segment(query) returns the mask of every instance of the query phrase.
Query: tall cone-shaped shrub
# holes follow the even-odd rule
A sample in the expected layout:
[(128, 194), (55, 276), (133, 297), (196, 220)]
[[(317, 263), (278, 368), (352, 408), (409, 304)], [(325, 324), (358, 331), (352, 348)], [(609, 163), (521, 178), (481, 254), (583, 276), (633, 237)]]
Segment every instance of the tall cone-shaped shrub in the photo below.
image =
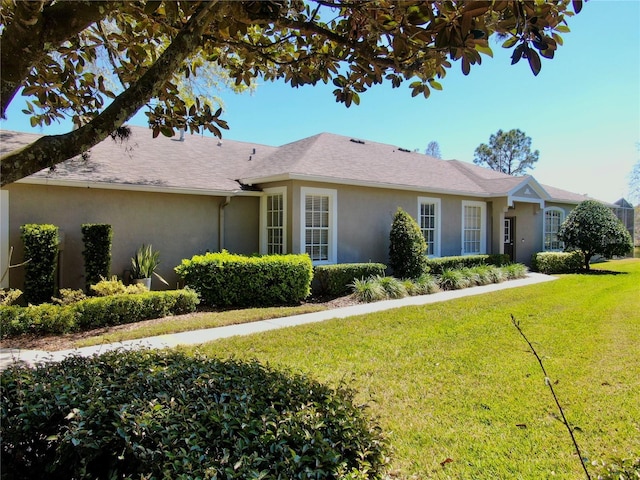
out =
[(389, 265), (393, 270), (394, 275), (399, 278), (418, 278), (425, 272), (426, 266), (426, 255), (427, 245), (420, 228), (414, 218), (401, 208), (398, 208), (393, 221), (390, 232)]

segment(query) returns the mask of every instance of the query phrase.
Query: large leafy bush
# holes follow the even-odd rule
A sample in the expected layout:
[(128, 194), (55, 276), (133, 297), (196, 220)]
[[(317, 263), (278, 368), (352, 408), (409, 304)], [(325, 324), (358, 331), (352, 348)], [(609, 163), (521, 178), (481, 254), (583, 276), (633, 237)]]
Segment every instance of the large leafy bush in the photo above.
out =
[(49, 301), (54, 293), (55, 285), (55, 273), (57, 264), (58, 244), (58, 227), (47, 224), (26, 224), (21, 227), (21, 234), (24, 245), (24, 258), (28, 261), (25, 266), (24, 294), (27, 302), (35, 304)]
[(92, 358), (72, 357), (60, 362), (31, 369), (14, 365), (1, 376), (1, 403), (2, 469), (14, 479), (110, 479), (115, 478), (178, 479), (290, 479), (381, 478), (386, 460), (384, 441), (378, 428), (353, 401), (353, 393), (345, 388), (333, 389), (302, 376), (275, 370), (257, 363), (190, 357), (182, 353), (146, 351), (112, 352)]
[(399, 278), (418, 278), (425, 272), (425, 268), (427, 244), (420, 228), (415, 219), (406, 212), (402, 208), (398, 208), (393, 220), (390, 233), (389, 260), (389, 264), (392, 269), (395, 276)]
[(287, 255), (270, 255), (249, 257), (230, 253), (225, 250), (218, 253), (209, 253), (205, 255), (197, 255), (189, 259), (185, 259), (174, 269), (184, 280), (186, 285), (197, 291), (204, 304), (221, 307), (269, 306), (298, 303), (310, 294), (313, 271), (312, 263), (307, 254)]
[(631, 236), (620, 220), (616, 216), (610, 208), (601, 203), (594, 200), (588, 200), (579, 204), (568, 216), (559, 229), (558, 238), (564, 242), (567, 250), (580, 250), (584, 257), (584, 268), (590, 270), (590, 261), (593, 256), (601, 255), (607, 258), (625, 255), (633, 250), (633, 244)]

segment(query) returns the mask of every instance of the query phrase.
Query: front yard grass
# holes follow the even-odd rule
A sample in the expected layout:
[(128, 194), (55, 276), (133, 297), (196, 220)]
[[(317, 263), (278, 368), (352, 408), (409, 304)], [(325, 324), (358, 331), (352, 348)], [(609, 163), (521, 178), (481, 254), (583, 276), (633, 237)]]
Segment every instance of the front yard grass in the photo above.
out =
[(640, 455), (640, 259), (628, 259), (593, 266), (616, 273), (564, 275), (557, 281), (424, 306), (405, 308), (242, 337), (221, 340), (193, 349), (215, 357), (250, 358), (302, 372), (331, 385), (345, 382), (358, 392), (356, 400), (369, 404), (370, 411), (389, 435), (393, 446), (392, 472), (396, 478), (479, 479), (569, 479), (585, 477), (535, 358), (511, 323), (510, 314), (514, 315), (544, 362), (556, 392), (588, 462)]

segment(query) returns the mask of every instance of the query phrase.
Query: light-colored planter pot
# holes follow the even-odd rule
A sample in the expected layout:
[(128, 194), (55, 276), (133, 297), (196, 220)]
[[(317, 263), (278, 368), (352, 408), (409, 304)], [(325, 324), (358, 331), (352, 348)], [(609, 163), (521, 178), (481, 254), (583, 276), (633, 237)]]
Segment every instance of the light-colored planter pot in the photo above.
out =
[(142, 284), (149, 290), (151, 290), (151, 278), (145, 278), (141, 279), (136, 279), (133, 281), (137, 284)]

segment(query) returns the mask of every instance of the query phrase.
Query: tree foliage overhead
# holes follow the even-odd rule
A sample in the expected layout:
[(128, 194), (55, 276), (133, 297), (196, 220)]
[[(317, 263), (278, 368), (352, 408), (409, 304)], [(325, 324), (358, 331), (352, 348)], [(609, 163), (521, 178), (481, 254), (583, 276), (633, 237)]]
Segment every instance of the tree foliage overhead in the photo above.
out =
[(631, 236), (623, 224), (615, 215), (611, 209), (603, 204), (594, 200), (587, 200), (578, 205), (568, 216), (559, 229), (558, 238), (565, 243), (565, 249), (572, 250), (579, 250), (584, 254), (585, 268), (589, 271), (591, 258), (599, 254), (607, 258), (625, 255), (633, 250), (633, 245)]
[(500, 130), (490, 136), (489, 144), (482, 144), (477, 147), (474, 154), (474, 163), (478, 165), (485, 166), (493, 170), (515, 176), (525, 174), (528, 169), (532, 168), (539, 158), (539, 150), (531, 151), (531, 139), (525, 133), (518, 129), (513, 129), (507, 132)]
[(258, 78), (269, 81), (282, 79), (293, 87), (333, 82), (335, 99), (347, 106), (360, 103), (360, 95), (373, 85), (388, 82), (395, 88), (408, 80), (412, 96), (429, 96), (431, 89), (442, 89), (439, 81), (456, 62), (466, 75), (473, 65), (480, 65), (483, 55), (493, 55), (488, 40), (495, 33), (506, 39), (502, 47), (513, 49), (512, 64), (525, 57), (535, 75), (541, 70), (540, 56), (552, 59), (557, 46), (562, 44), (560, 33), (569, 31), (565, 19), (581, 9), (582, 1), (556, 0), (547, 2), (503, 1), (417, 1), (375, 0), (358, 2), (331, 0), (202, 1), (112, 1), (98, 2), (83, 0), (26, 2), (3, 0), (0, 16), (2, 50), (1, 54), (0, 111), (3, 117), (19, 92), (28, 99), (23, 111), (31, 117), (32, 125), (46, 125), (67, 117), (80, 127), (64, 136), (45, 136), (28, 147), (1, 157), (2, 186), (78, 155), (102, 140), (153, 99), (148, 115), (153, 134), (173, 135), (174, 129), (185, 128), (193, 132), (204, 128), (219, 136), (227, 126), (220, 112), (203, 97), (182, 94), (179, 83), (213, 67), (222, 69), (236, 85), (250, 85)]

